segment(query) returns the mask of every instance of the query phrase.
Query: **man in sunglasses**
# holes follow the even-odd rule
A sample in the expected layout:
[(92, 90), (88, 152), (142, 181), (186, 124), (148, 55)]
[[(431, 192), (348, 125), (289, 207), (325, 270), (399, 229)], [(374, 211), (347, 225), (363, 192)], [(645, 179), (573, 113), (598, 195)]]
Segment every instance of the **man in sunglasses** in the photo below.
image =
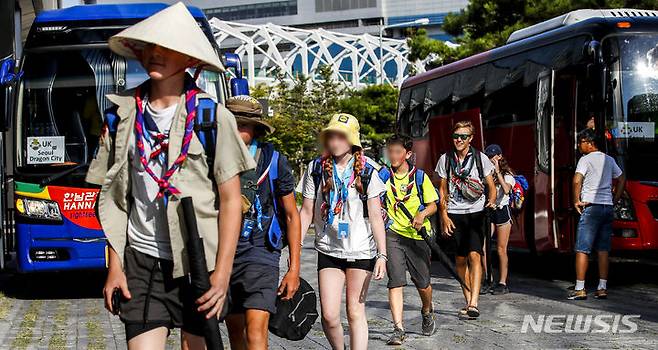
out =
[(466, 300), (466, 306), (459, 311), (459, 317), (473, 319), (479, 317), (478, 302), (482, 276), (481, 260), (485, 235), (485, 206), (491, 208), (495, 207), (496, 193), (493, 177), (494, 166), (486, 155), (471, 146), (474, 132), (473, 125), (468, 121), (462, 121), (454, 124), (452, 136), (454, 148), (439, 158), (436, 170), (441, 179), (439, 188), (441, 201), (440, 209), (443, 234), (454, 238), (456, 242), (456, 265), (457, 271), (465, 282), (469, 289), (463, 288), (463, 292)]

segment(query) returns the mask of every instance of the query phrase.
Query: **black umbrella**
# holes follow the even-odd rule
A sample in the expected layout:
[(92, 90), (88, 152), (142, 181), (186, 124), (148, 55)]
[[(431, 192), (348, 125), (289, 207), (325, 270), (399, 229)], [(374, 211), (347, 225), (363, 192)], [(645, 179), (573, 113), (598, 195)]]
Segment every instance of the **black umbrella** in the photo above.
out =
[[(459, 275), (456, 270), (454, 265), (451, 260), (440, 247), (434, 239), (427, 232), (426, 228), (423, 226), (418, 232), (419, 234), (428, 245), (440, 262), (446, 269), (460, 284), (464, 288), (468, 291), (470, 290), (463, 280)], [(409, 220), (413, 222), (413, 217), (406, 207), (401, 203), (398, 207), (404, 214)]]
[[(188, 237), (186, 244), (189, 261), (189, 266), (191, 285), (191, 291), (192, 295), (195, 300), (202, 296), (211, 286), (205, 258), (204, 247), (203, 242), (199, 235), (192, 197), (186, 197), (181, 199), (185, 224), (187, 229)], [(206, 343), (208, 349), (223, 349), (223, 345), (219, 328), (219, 322), (216, 317), (212, 317), (204, 321), (204, 331)], [(204, 317), (204, 315), (199, 315), (199, 317)]]

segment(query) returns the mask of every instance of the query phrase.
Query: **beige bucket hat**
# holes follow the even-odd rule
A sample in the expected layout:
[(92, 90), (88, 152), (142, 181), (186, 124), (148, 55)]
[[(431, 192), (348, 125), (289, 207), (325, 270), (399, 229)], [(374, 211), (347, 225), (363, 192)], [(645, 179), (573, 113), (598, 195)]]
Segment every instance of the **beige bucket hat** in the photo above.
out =
[(109, 39), (109, 47), (115, 53), (121, 56), (138, 59), (143, 49), (150, 44), (154, 44), (189, 56), (199, 61), (201, 66), (205, 69), (221, 72), (225, 70), (215, 51), (196, 21), (182, 2), (178, 2), (135, 24), (123, 30)]
[(275, 128), (264, 120), (263, 117), (262, 104), (256, 99), (247, 95), (241, 95), (237, 96), (231, 97), (226, 101), (226, 106), (234, 115), (237, 123), (252, 124), (262, 128), (265, 132), (265, 134), (270, 134), (274, 132)]
[(336, 132), (345, 135), (349, 143), (354, 147), (363, 148), (360, 139), (360, 127), (357, 118), (349, 114), (343, 113), (337, 113), (332, 116), (328, 125), (320, 132), (320, 140), (323, 144), (327, 133), (332, 132)]

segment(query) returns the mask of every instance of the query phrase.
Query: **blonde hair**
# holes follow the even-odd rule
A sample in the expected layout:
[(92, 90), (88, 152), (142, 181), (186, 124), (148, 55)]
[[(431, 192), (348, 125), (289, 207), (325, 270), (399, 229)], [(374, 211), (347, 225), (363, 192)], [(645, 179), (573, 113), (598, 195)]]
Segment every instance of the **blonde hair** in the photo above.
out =
[(470, 129), (471, 134), (475, 133), (474, 132), (474, 128), (472, 123), (470, 122), (472, 121), (465, 120), (455, 123), (452, 129), (452, 132), (454, 132), (459, 129), (462, 128), (466, 128)]

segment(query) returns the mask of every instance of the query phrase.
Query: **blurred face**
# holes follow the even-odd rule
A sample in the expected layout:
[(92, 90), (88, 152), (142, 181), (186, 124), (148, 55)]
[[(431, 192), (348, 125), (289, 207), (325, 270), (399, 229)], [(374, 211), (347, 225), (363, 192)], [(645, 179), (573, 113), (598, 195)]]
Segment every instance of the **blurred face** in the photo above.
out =
[(351, 151), (351, 146), (347, 139), (347, 137), (341, 133), (329, 132), (325, 138), (325, 148), (331, 155), (336, 157), (344, 155)]
[(240, 136), (246, 145), (250, 145), (255, 138), (255, 127), (253, 124), (243, 123), (238, 123), (237, 126)]
[(470, 143), (473, 138), (472, 130), (469, 128), (459, 128), (454, 131), (452, 135), (453, 143), (456, 151), (462, 151), (470, 147)]
[(395, 168), (399, 167), (411, 157), (412, 152), (406, 150), (402, 145), (398, 144), (392, 144), (387, 146), (386, 150), (387, 154), (387, 157), (391, 163), (391, 167)]
[(158, 81), (164, 80), (174, 75), (179, 74), (184, 72), (186, 68), (192, 66), (194, 61), (189, 56), (155, 45), (149, 45), (142, 52), (141, 59), (141, 63), (151, 79)]
[(499, 159), (502, 159), (502, 155), (495, 155), (491, 157), (490, 156), (490, 160), (493, 162), (497, 162), (501, 160)]
[(595, 117), (593, 116), (591, 116), (586, 125), (587, 128), (591, 129), (595, 129), (596, 124), (595, 123)]

